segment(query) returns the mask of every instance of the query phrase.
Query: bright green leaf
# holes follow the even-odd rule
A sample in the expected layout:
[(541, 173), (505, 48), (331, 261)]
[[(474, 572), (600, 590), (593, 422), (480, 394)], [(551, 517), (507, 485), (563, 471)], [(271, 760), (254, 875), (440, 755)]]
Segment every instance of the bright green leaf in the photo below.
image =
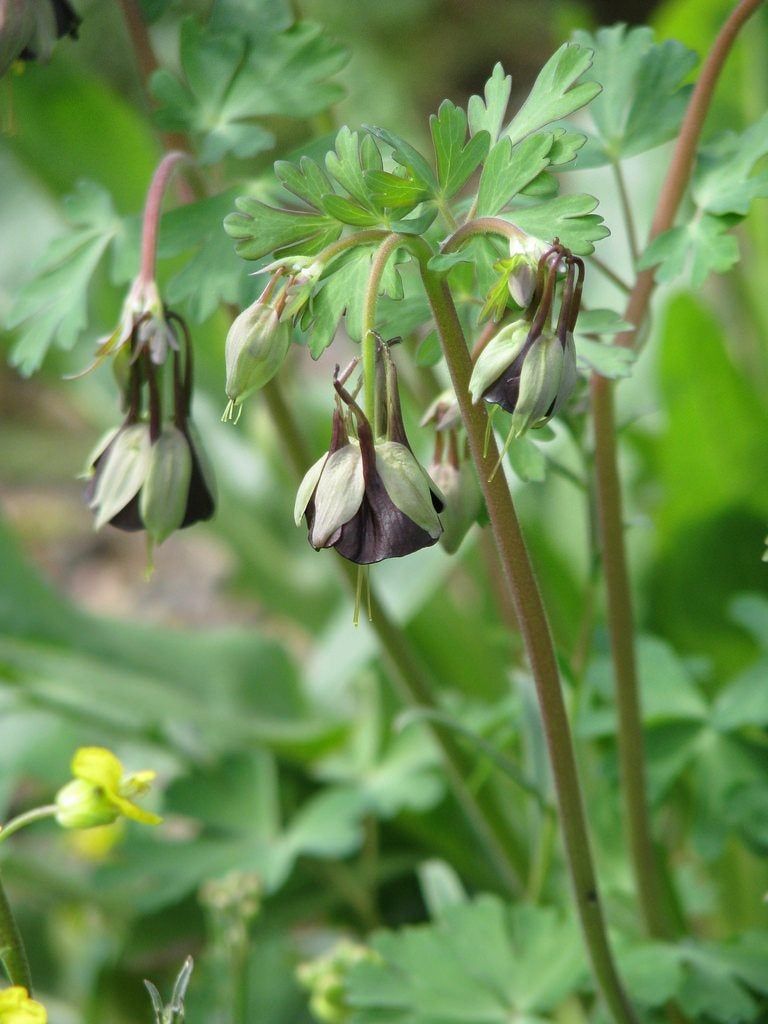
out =
[(551, 134), (538, 134), (530, 137), (513, 147), (508, 137), (503, 137), (496, 143), (485, 162), (480, 180), (477, 211), (478, 216), (492, 216), (499, 212), (524, 188), (540, 174), (549, 163), (548, 154), (552, 146), (553, 139)]
[(527, 98), (518, 112), (502, 133), (514, 143), (545, 126), (566, 117), (587, 104), (597, 96), (601, 88), (596, 82), (578, 82), (592, 64), (592, 50), (571, 42), (561, 46), (547, 62), (539, 74)]
[(393, 152), (393, 157), (398, 164), (406, 169), (411, 177), (418, 182), (431, 194), (435, 194), (439, 190), (434, 173), (427, 160), (407, 142), (388, 130), (373, 126), (366, 126), (366, 130), (375, 137), (390, 146)]
[(474, 136), (483, 130), (489, 132), (491, 145), (497, 141), (503, 124), (511, 92), (512, 82), (511, 76), (505, 74), (501, 64), (497, 63), (494, 67), (492, 74), (484, 86), (484, 98), (477, 95), (470, 97), (467, 110), (470, 133)]
[(450, 198), (461, 188), (487, 155), (490, 144), (490, 137), (487, 131), (478, 131), (466, 142), (467, 126), (467, 116), (463, 110), (446, 100), (440, 106), (438, 114), (430, 116), (430, 127), (436, 159), (440, 187), (444, 198)]
[(349, 225), (361, 227), (375, 226), (381, 223), (381, 217), (356, 203), (334, 193), (331, 193), (323, 197), (323, 207), (328, 214), (336, 220)]
[(610, 233), (599, 215), (593, 213), (598, 204), (596, 199), (586, 194), (576, 194), (558, 197), (538, 205), (513, 211), (508, 218), (523, 230), (547, 243), (557, 236), (563, 244), (579, 255), (590, 255), (594, 250), (593, 243), (605, 237)]
[(343, 229), (339, 222), (329, 217), (270, 207), (251, 197), (240, 197), (235, 201), (239, 212), (229, 214), (224, 221), (224, 227), (228, 235), (236, 240), (235, 251), (244, 259), (255, 260), (291, 245), (302, 242), (302, 251), (310, 255), (337, 238)]

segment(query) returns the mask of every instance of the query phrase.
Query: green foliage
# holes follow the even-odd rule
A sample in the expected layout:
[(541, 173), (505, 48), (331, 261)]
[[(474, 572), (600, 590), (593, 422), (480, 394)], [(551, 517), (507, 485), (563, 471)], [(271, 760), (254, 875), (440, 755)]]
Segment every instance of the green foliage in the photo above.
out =
[(471, 175), (486, 158), (490, 144), (490, 134), (484, 130), (477, 130), (466, 142), (467, 126), (467, 116), (464, 111), (448, 101), (443, 101), (437, 114), (430, 117), (430, 126), (435, 154), (438, 179), (442, 196), (447, 199), (452, 197), (466, 182)]
[(666, 283), (689, 271), (692, 286), (699, 288), (711, 272), (723, 273), (731, 269), (739, 260), (738, 241), (729, 230), (746, 215), (754, 199), (768, 196), (768, 172), (753, 173), (755, 167), (768, 152), (768, 114), (740, 135), (730, 132), (715, 140), (700, 151), (691, 187), (691, 195), (695, 208), (692, 216), (683, 224), (672, 228), (655, 238), (643, 253), (639, 266), (643, 268), (656, 268), (656, 279)]
[[(416, 1024), (429, 1022), (482, 1020), (502, 1024), (511, 1018), (533, 1024), (556, 1007), (583, 982), (585, 966), (574, 922), (561, 921), (552, 909), (520, 906), (509, 909), (497, 898), (485, 895), (471, 902), (445, 906), (434, 924), (406, 929), (398, 933), (375, 933), (371, 945), (382, 961), (360, 963), (349, 973), (348, 996), (355, 1024), (382, 1020), (382, 1012), (388, 1021)], [(553, 949), (552, 936), (555, 929), (558, 935), (558, 945)]]
[(521, 108), (503, 131), (513, 144), (545, 126), (568, 116), (591, 102), (601, 92), (601, 85), (592, 81), (579, 81), (592, 65), (592, 49), (577, 44), (566, 43), (558, 49), (543, 67)]
[(339, 100), (343, 93), (339, 85), (328, 80), (345, 64), (347, 58), (344, 49), (327, 38), (319, 25), (303, 22), (281, 32), (266, 32), (248, 39), (236, 33), (215, 34), (193, 19), (189, 19), (182, 25), (180, 54), (183, 79), (162, 68), (152, 77), (152, 90), (159, 102), (158, 123), (166, 130), (187, 132), (197, 140), (201, 163), (215, 163), (227, 154), (245, 158), (273, 147), (275, 137), (254, 119), (276, 115), (306, 117), (320, 112)]
[(116, 214), (109, 195), (96, 184), (81, 184), (77, 192), (65, 201), (65, 209), (69, 220), (75, 230), (54, 241), (38, 265), (38, 276), (21, 290), (9, 313), (7, 322), (9, 327), (24, 326), (12, 353), (12, 363), (28, 376), (40, 367), (49, 345), (56, 344), (67, 350), (74, 346), (88, 321), (87, 295), (91, 281), (103, 257), (122, 229), (122, 223)]
[(660, 145), (676, 135), (688, 101), (691, 87), (683, 84), (698, 60), (695, 53), (674, 39), (655, 44), (651, 28), (617, 25), (601, 29), (593, 36), (585, 32), (575, 33), (575, 41), (594, 50), (592, 73), (603, 89), (590, 105), (589, 113), (597, 131), (579, 157), (579, 167), (591, 167), (633, 156)]

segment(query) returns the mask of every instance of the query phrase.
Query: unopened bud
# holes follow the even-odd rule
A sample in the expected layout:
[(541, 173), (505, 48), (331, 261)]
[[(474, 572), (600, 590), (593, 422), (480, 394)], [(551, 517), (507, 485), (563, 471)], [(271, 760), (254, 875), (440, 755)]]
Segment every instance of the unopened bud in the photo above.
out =
[(229, 403), (225, 417), (229, 418), (237, 407), (251, 394), (269, 382), (282, 365), (290, 345), (291, 329), (288, 321), (282, 321), (276, 309), (267, 303), (257, 300), (234, 320), (227, 335), (225, 352), (226, 370), (226, 391)]
[(187, 507), (192, 469), (192, 456), (188, 440), (176, 426), (166, 426), (152, 446), (148, 470), (140, 495), (140, 516), (152, 542), (160, 544), (183, 523)]

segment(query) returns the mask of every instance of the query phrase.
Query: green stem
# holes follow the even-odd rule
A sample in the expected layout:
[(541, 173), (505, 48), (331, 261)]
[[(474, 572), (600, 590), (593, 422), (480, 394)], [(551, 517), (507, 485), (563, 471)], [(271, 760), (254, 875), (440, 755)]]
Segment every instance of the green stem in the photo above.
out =
[[(644, 747), (634, 637), (634, 620), (623, 524), (623, 504), (618, 466), (613, 383), (607, 379), (593, 374), (590, 389), (595, 441), (595, 464), (600, 532), (607, 598), (607, 613), (615, 678), (618, 719), (617, 737), (627, 828), (640, 905), (648, 934), (662, 938), (669, 930), (661, 907), (660, 892), (646, 793)], [(697, 146), (719, 74), (739, 30), (763, 0), (741, 0), (725, 23), (708, 56), (690, 100), (652, 222), (650, 239), (671, 228), (693, 167)], [(639, 331), (647, 315), (654, 284), (654, 270), (641, 271), (629, 298), (624, 318)], [(633, 332), (619, 334), (615, 343), (629, 347), (633, 345)]]
[(328, 263), (336, 257), (351, 248), (368, 244), (373, 244), (387, 238), (389, 234), (388, 230), (371, 228), (359, 231), (331, 243), (318, 253), (315, 259), (321, 263)]
[(392, 232), (384, 238), (376, 252), (372, 263), (364, 297), (362, 319), (362, 346), (365, 412), (373, 427), (375, 436), (378, 421), (376, 406), (376, 338), (374, 333), (376, 326), (376, 307), (382, 278), (391, 255), (402, 243), (403, 236)]
[[(472, 763), (448, 728), (440, 723), (429, 723), (432, 733), (441, 751), (448, 779), (457, 800), (504, 889), (511, 894), (521, 894), (522, 857), (517, 836), (499, 818), (487, 795), (482, 792), (476, 793), (466, 784), (472, 769)], [(371, 625), (392, 672), (392, 679), (405, 706), (436, 712), (439, 708), (428, 673), (403, 631), (393, 620), (372, 589), (371, 596)], [(312, 459), (277, 380), (273, 379), (264, 390), (271, 417), (298, 478), (302, 476)], [(356, 567), (339, 556), (336, 563), (347, 587), (354, 594), (357, 576)]]
[(637, 237), (637, 232), (627, 189), (620, 161), (614, 160), (611, 164), (615, 179), (627, 236), (628, 244), (634, 267), (639, 257), (639, 249)]
[(444, 279), (427, 268), (431, 250), (421, 239), (409, 239), (409, 248), (419, 260), (422, 279), (440, 337), (467, 434), (471, 453), (479, 474), (504, 575), (511, 592), (536, 687), (556, 793), (567, 862), (578, 911), (596, 982), (616, 1023), (635, 1024), (637, 1018), (624, 991), (609, 944), (594, 869), (574, 749), (547, 618), (504, 474), (492, 472), (498, 460), (498, 450), (493, 437), (485, 450), (487, 415), (485, 407), (472, 405), (468, 388), (472, 365), (461, 325), (450, 293)]
[(11, 835), (25, 827), (38, 821), (53, 817), (58, 811), (58, 807), (54, 804), (39, 807), (24, 813), (12, 819), (5, 825), (0, 827), (0, 842), (4, 841)]
[(14, 917), (3, 886), (0, 879), (0, 960), (12, 985), (23, 986), (31, 995), (32, 987), (30, 969), (22, 938)]

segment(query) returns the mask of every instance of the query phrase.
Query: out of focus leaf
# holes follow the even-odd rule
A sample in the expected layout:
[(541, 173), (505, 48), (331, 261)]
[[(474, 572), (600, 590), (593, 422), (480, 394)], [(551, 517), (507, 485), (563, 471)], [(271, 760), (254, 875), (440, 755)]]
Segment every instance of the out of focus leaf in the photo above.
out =
[(254, 119), (273, 115), (304, 117), (314, 115), (337, 101), (342, 94), (341, 86), (328, 80), (346, 63), (346, 51), (324, 35), (320, 26), (303, 21), (279, 33), (265, 32), (248, 39), (237, 33), (214, 33), (189, 18), (182, 26), (181, 41), (182, 80), (163, 68), (152, 76), (152, 90), (160, 102), (158, 121), (164, 129), (188, 132), (199, 140), (201, 161), (213, 164), (229, 153), (243, 158), (272, 147), (275, 137)]
[(602, 92), (590, 103), (589, 114), (597, 128), (597, 138), (589, 140), (579, 159), (579, 167), (592, 166), (632, 156), (660, 145), (676, 135), (686, 107), (691, 87), (683, 84), (697, 61), (697, 54), (674, 39), (655, 44), (653, 29), (642, 26), (632, 28), (619, 24), (598, 30), (594, 37), (586, 32), (577, 32), (574, 37), (578, 43), (594, 50), (591, 76), (602, 85)]
[(434, 924), (374, 934), (371, 943), (382, 962), (362, 962), (351, 970), (346, 991), (355, 1024), (386, 1020), (406, 1024), (433, 1024), (437, 1021), (482, 1021), (488, 1024), (506, 1024), (510, 1019), (529, 1022), (539, 1020), (582, 984), (586, 973), (577, 931), (572, 922), (560, 920), (552, 909), (520, 905), (510, 909), (494, 896), (481, 896), (473, 901), (446, 906)]
[(39, 368), (49, 347), (54, 344), (67, 350), (73, 347), (86, 327), (88, 320), (88, 293), (92, 278), (111, 244), (121, 231), (122, 222), (115, 212), (110, 196), (100, 187), (92, 183), (83, 183), (65, 202), (65, 210), (73, 229), (70, 233), (54, 240), (37, 267), (37, 276), (22, 289), (9, 312), (7, 324), (11, 328), (23, 325), (10, 359), (24, 374), (30, 374)]

